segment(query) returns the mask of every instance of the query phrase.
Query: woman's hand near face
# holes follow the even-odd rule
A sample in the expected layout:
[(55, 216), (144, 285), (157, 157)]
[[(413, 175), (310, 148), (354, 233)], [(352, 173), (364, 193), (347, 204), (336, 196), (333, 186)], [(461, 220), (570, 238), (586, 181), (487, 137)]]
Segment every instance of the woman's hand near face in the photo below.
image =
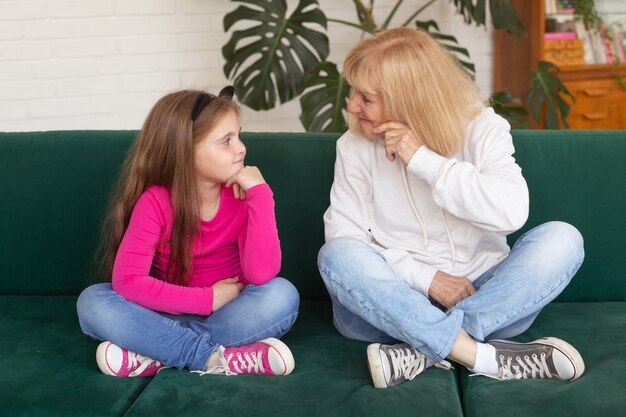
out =
[(236, 199), (245, 199), (247, 190), (255, 186), (266, 182), (259, 169), (255, 166), (245, 166), (235, 175), (227, 180), (226, 187), (233, 186), (233, 192)]
[(435, 275), (432, 281), (428, 292), (428, 296), (436, 301), (447, 309), (451, 308), (464, 299), (476, 293), (476, 290), (471, 282), (468, 278), (455, 276), (446, 273), (439, 270)]
[(372, 131), (377, 134), (382, 134), (383, 138), (386, 155), (390, 161), (394, 161), (396, 156), (400, 157), (405, 166), (407, 165), (419, 147), (424, 144), (417, 134), (406, 125), (398, 122), (387, 122), (379, 124)]

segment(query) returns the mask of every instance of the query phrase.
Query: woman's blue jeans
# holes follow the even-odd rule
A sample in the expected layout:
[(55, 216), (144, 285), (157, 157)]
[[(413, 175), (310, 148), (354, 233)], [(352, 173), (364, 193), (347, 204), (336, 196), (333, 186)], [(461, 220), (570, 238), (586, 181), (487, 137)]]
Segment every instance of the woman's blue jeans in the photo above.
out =
[(564, 222), (549, 222), (534, 228), (519, 238), (506, 258), (488, 270), (473, 282), (477, 292), (446, 311), (397, 277), (381, 253), (363, 241), (349, 237), (340, 237), (327, 242), (319, 253), (318, 266), (333, 303), (333, 318), (336, 329), (345, 337), (371, 342), (392, 343), (398, 341), (406, 342), (436, 362), (440, 362), (448, 355), (462, 328), (478, 341), (516, 336), (529, 328), (543, 307), (559, 295), (568, 284), (584, 260), (583, 238), (576, 228)]
[(271, 337), (280, 337), (290, 329), (298, 316), (299, 298), (297, 290), (290, 282), (282, 278), (276, 278), (261, 286), (249, 285), (242, 290), (239, 296), (209, 316), (189, 315), (178, 315), (155, 312), (127, 300), (112, 289), (111, 284), (106, 283), (93, 285), (85, 289), (78, 298), (77, 308), (80, 325), (83, 332), (96, 340), (107, 340), (129, 350), (159, 361), (169, 367), (183, 368), (187, 367), (193, 370), (205, 370), (207, 360), (219, 345), (227, 347), (240, 346)]

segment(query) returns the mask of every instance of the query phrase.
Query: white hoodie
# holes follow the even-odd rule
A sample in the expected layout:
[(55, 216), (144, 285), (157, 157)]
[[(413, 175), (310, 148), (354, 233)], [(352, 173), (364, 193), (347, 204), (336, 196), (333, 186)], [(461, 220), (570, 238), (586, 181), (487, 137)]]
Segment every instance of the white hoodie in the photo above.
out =
[(334, 179), (330, 197), (330, 206), (324, 216), (326, 241), (342, 236), (351, 236), (367, 242), (380, 250), (396, 274), (414, 289), (427, 296), (432, 279), (438, 270), (474, 280), (509, 254), (505, 236), (522, 227), (527, 220), (529, 201), (527, 185), (513, 156), (514, 150), (509, 124), (490, 108), (486, 108), (467, 125), (461, 150), (448, 157), (443, 157), (423, 146), (417, 150), (406, 168), (398, 157), (392, 163), (386, 158), (382, 140), (370, 140), (348, 131), (338, 140)]

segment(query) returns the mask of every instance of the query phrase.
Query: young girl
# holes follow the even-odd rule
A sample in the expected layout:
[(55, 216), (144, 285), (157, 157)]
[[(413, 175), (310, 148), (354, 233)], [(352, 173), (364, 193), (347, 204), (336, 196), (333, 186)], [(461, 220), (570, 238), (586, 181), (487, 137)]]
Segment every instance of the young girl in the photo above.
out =
[(275, 219), (273, 194), (257, 167), (243, 165), (247, 149), (240, 140), (239, 107), (232, 99), (233, 87), (226, 87), (217, 97), (200, 91), (180, 91), (162, 97), (153, 108), (127, 157), (104, 227), (104, 272), (111, 283), (97, 284), (84, 289), (76, 304), (83, 333), (102, 341), (96, 352), (97, 365), (104, 374), (121, 377), (152, 376), (165, 367), (187, 368), (205, 373), (230, 375), (244, 373), (268, 375), (287, 375), (294, 369), (294, 359), (288, 347), (278, 339), (290, 329), (297, 317), (300, 296), (290, 281), (275, 277), (280, 268), (281, 254)]

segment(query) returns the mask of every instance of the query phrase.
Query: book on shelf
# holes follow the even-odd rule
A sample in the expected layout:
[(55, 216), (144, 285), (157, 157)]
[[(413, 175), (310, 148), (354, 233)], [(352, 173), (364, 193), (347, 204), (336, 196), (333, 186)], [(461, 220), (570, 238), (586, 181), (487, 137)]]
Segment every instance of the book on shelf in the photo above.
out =
[(623, 33), (620, 33), (620, 27), (616, 22), (599, 29), (587, 29), (582, 21), (568, 17), (545, 16), (544, 49), (543, 59), (553, 62), (557, 65), (562, 66), (620, 63), (626, 62), (624, 56)]
[(576, 2), (572, 0), (569, 1), (565, 0), (557, 0), (556, 3), (556, 13), (559, 14), (575, 14)]
[(576, 33), (572, 32), (548, 32), (544, 33), (544, 39), (547, 40), (568, 40), (577, 39)]
[(575, 31), (577, 35), (577, 38), (582, 40), (583, 42), (584, 60), (585, 64), (595, 64), (596, 62), (594, 51), (592, 46), (591, 39), (589, 32), (586, 30), (582, 21), (575, 21)]
[(614, 53), (616, 57), (621, 63), (625, 62), (624, 52), (623, 49), (621, 36), (619, 30), (618, 26), (613, 26), (612, 29), (613, 43)]
[(591, 46), (594, 56), (594, 64), (607, 64), (607, 56), (605, 52), (605, 46), (602, 35), (599, 31), (594, 29), (589, 31), (588, 32), (590, 36), (591, 42)]
[(575, 0), (545, 0), (544, 7), (545, 5), (545, 14), (571, 14), (575, 13)]
[(604, 46), (604, 51), (606, 59), (606, 64), (611, 64), (616, 62), (616, 57), (615, 52), (613, 47), (613, 43), (611, 39), (604, 36), (602, 36), (602, 42)]

